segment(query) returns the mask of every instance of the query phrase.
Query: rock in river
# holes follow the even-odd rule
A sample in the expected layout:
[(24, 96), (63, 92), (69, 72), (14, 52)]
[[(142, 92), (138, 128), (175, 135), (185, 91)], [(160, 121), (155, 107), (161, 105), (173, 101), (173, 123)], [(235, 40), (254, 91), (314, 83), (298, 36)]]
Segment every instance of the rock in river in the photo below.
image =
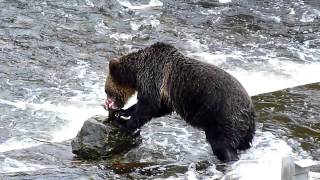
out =
[(127, 135), (121, 131), (116, 127), (109, 122), (105, 121), (107, 117), (95, 116), (85, 121), (83, 126), (71, 143), (72, 148), (72, 152), (77, 155), (78, 158), (85, 159), (103, 159), (109, 157), (126, 152), (132, 148), (140, 144), (142, 140), (139, 132), (132, 136)]

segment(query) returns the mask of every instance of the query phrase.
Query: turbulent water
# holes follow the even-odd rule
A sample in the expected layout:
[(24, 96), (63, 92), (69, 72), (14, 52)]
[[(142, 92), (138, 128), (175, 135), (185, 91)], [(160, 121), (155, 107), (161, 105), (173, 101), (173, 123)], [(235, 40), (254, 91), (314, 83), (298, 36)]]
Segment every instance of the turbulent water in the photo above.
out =
[[(319, 85), (259, 96), (255, 98), (259, 116), (258, 130), (252, 148), (241, 156), (242, 160), (232, 165), (219, 164), (205, 140), (203, 133), (187, 125), (176, 115), (155, 120), (148, 124), (142, 129), (143, 141), (142, 145), (126, 154), (119, 162), (136, 162), (138, 167), (136, 171), (119, 172), (104, 163), (78, 163), (73, 160), (69, 139), (73, 138), (86, 119), (97, 114), (107, 114), (100, 105), (105, 98), (103, 86), (108, 60), (159, 41), (171, 43), (188, 56), (217, 65), (234, 75), (245, 87), (252, 96), (281, 89), (320, 81), (320, 4), (318, 0), (229, 0), (211, 1), (189, 0), (141, 0), (137, 1), (121, 0), (0, 0), (0, 179), (25, 179), (128, 178), (178, 178), (182, 179), (203, 178), (219, 179), (229, 177), (247, 179), (280, 179), (281, 157), (291, 154), (299, 158), (308, 158), (320, 161), (320, 151), (320, 108)], [(319, 172), (319, 167), (313, 170)]]

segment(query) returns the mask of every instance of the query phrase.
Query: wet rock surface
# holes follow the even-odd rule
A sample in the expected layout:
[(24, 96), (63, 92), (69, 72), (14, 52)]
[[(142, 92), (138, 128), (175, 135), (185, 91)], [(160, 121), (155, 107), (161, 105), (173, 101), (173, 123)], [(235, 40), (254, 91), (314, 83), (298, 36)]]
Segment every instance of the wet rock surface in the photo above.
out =
[[(263, 124), (263, 130), (272, 132), (285, 140), (297, 151), (305, 150), (316, 160), (320, 160), (320, 120), (319, 122), (320, 114), (320, 83), (314, 83), (302, 86), (294, 87), (270, 93), (263, 94), (253, 97), (257, 112), (259, 122)], [(299, 143), (295, 145), (294, 140)], [(316, 170), (320, 172), (320, 169)]]
[(124, 153), (128, 151), (132, 148), (138, 146), (142, 140), (139, 132), (133, 135), (127, 135), (121, 131), (116, 127), (109, 122), (106, 121), (107, 117), (101, 116), (96, 116), (89, 119), (84, 122), (83, 126), (75, 138), (71, 141), (72, 151), (78, 158), (83, 159), (95, 160), (99, 159), (103, 159)]

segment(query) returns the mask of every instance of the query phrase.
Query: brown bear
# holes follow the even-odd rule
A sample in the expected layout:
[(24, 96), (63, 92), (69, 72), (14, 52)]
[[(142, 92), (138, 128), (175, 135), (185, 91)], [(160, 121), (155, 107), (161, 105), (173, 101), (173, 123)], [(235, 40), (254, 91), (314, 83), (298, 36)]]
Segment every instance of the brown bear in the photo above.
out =
[[(213, 152), (219, 160), (226, 162), (238, 160), (238, 150), (246, 150), (250, 147), (255, 131), (255, 110), (253, 105), (251, 99), (241, 84), (232, 76), (225, 71), (213, 65), (209, 64), (187, 57), (182, 54), (173, 46), (163, 43), (155, 43), (149, 47), (126, 55), (121, 57), (117, 60), (110, 60), (109, 65), (109, 73), (106, 81), (105, 90), (107, 95), (106, 106), (109, 110), (115, 112), (116, 117), (114, 121), (120, 128), (127, 132), (131, 133), (135, 131), (153, 118), (169, 114), (174, 111), (182, 117), (185, 121), (193, 126), (204, 130), (207, 139), (211, 146)], [(121, 109), (127, 101), (136, 91), (138, 100), (136, 104), (125, 110)], [(129, 117), (128, 119), (122, 118), (122, 116)]]

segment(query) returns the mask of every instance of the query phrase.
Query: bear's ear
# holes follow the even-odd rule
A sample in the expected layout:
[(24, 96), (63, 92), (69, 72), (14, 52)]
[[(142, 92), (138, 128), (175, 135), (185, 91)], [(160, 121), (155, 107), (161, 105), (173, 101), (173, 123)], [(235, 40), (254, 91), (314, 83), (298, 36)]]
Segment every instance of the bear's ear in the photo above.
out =
[(113, 59), (109, 61), (109, 71), (110, 75), (114, 81), (115, 80), (117, 83), (122, 84), (127, 84), (128, 82), (126, 81), (127, 77), (126, 78), (127, 74), (124, 67), (123, 66), (119, 61), (120, 60)]
[(113, 80), (120, 84), (126, 85), (135, 86), (135, 78), (134, 74), (132, 74), (130, 70), (123, 65), (125, 64), (120, 63), (119, 60), (113, 59), (109, 61), (109, 73)]
[(109, 72), (112, 78), (113, 76), (113, 79), (119, 81), (121, 77), (120, 77), (122, 73), (121, 74), (122, 70), (121, 65), (119, 61), (115, 59), (113, 59), (109, 61)]
[(120, 62), (118, 60), (114, 59), (113, 59), (109, 61), (109, 71), (112, 76), (114, 76), (119, 73), (116, 72), (120, 71)]

